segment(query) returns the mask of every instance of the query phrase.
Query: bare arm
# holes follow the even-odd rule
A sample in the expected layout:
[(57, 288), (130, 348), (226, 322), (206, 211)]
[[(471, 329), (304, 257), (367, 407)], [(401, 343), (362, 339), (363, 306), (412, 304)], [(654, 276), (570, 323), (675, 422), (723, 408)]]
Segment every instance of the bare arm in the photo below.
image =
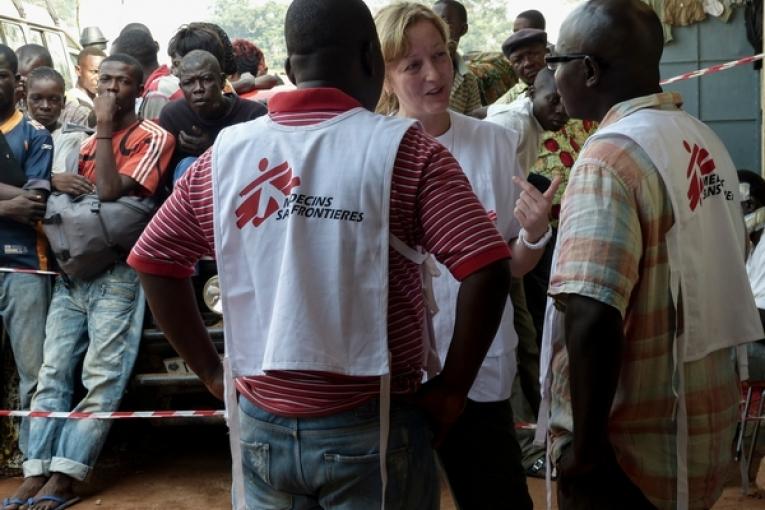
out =
[(241, 76), (239, 80), (232, 82), (232, 85), (237, 94), (243, 94), (253, 90), (264, 89), (269, 89), (282, 84), (282, 82), (278, 77), (270, 75), (264, 75), (255, 77), (250, 75), (251, 76)]
[(569, 373), (573, 418), (574, 439), (571, 451), (574, 458), (569, 457), (567, 463), (561, 463), (561, 469), (567, 471), (569, 476), (588, 474), (597, 467), (611, 461), (611, 448), (608, 438), (608, 421), (619, 377), (624, 346), (623, 324), (621, 316), (617, 309), (588, 297), (572, 294), (567, 296), (565, 316), (565, 338), (569, 361)]
[(8, 200), (25, 194), (25, 190), (4, 183), (0, 183), (0, 201)]
[(44, 195), (41, 192), (21, 190), (21, 193), (12, 198), (5, 200), (0, 200), (0, 217), (7, 218), (23, 224), (32, 225), (43, 218), (46, 208), (46, 203)]
[(182, 279), (158, 276), (138, 272), (151, 310), (160, 327), (173, 347), (199, 377), (211, 393), (219, 399), (223, 400), (223, 371), (221, 361), (205, 327), (197, 306), (192, 284), (189, 278)]
[[(546, 233), (549, 226), (549, 216), (553, 199), (561, 181), (561, 177), (555, 177), (546, 191), (542, 193), (527, 181), (515, 176), (513, 180), (516, 186), (520, 186), (523, 190), (516, 204), (514, 214), (526, 232), (525, 236), (527, 241), (533, 244), (540, 239)], [(521, 277), (534, 268), (544, 253), (544, 249), (531, 249), (518, 238), (510, 243), (513, 255), (511, 262), (511, 269), (513, 277)]]
[(490, 345), (496, 334), (508, 294), (510, 282), (510, 272), (507, 260), (501, 260), (491, 264), (467, 277), (460, 286), (457, 302), (455, 327), (449, 350), (441, 373), (424, 385), (419, 394), (420, 405), (425, 409), (434, 425), (435, 435), (434, 441), (437, 446), (444, 438), (449, 428), (457, 419), (463, 410), (467, 396)]
[(119, 174), (112, 146), (113, 127), (113, 116), (117, 109), (116, 99), (113, 94), (98, 95), (94, 100), (94, 109), (97, 121), (96, 136), (97, 141), (95, 158), (96, 176), (96, 189), (99, 199), (103, 201), (113, 201), (128, 194), (138, 187), (138, 183), (132, 178)]

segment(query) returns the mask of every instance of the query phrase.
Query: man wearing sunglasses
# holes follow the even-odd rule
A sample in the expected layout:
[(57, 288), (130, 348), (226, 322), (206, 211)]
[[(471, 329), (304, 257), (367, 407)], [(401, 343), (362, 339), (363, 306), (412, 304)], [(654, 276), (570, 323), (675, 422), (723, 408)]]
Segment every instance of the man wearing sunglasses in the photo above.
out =
[(721, 492), (737, 419), (738, 387), (732, 352), (737, 345), (762, 338), (762, 330), (744, 269), (745, 239), (735, 167), (721, 140), (705, 125), (681, 110), (682, 99), (677, 93), (663, 92), (659, 84), (659, 63), (663, 49), (662, 25), (653, 10), (638, 0), (591, 0), (576, 9), (563, 24), (555, 55), (547, 57), (567, 112), (573, 117), (601, 122), (598, 132), (589, 139), (572, 171), (562, 208), (555, 264), (549, 290), (555, 301), (545, 341), (552, 343), (550, 435), (553, 459), (557, 460), (560, 510), (711, 508)]

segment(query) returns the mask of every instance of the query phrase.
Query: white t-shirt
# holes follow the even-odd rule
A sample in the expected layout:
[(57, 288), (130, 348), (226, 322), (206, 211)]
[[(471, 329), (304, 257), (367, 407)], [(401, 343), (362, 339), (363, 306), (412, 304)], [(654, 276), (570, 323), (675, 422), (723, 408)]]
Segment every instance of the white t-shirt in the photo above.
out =
[(746, 268), (752, 290), (757, 308), (761, 309), (765, 309), (765, 242), (761, 239), (748, 258), (746, 264)]
[(60, 126), (51, 133), (54, 149), (53, 154), (52, 173), (77, 172), (80, 147), (83, 141), (89, 137), (89, 134), (82, 130), (68, 131)]
[(538, 158), (544, 130), (533, 114), (533, 104), (531, 99), (525, 94), (509, 104), (494, 104), (489, 106), (485, 120), (516, 132), (519, 136), (518, 151), (518, 160), (526, 176)]
[[(520, 225), (513, 215), (514, 205), (520, 192), (512, 183), (513, 175), (524, 176), (515, 154), (519, 135), (513, 131), (450, 111), (451, 125), (449, 130), (437, 138), (453, 155), (462, 168), (480, 202), (494, 219), (498, 230), (508, 242), (519, 235)], [(517, 368), (515, 352), (518, 341), (514, 326), (512, 302), (508, 298), (497, 334), (485, 358), (468, 396), (472, 400), (482, 402), (495, 402), (509, 398)], [(433, 279), (433, 288), (440, 311), (433, 318), (437, 350), (442, 363), (446, 356), (453, 332), (459, 284), (443, 266), (439, 265), (441, 276)]]

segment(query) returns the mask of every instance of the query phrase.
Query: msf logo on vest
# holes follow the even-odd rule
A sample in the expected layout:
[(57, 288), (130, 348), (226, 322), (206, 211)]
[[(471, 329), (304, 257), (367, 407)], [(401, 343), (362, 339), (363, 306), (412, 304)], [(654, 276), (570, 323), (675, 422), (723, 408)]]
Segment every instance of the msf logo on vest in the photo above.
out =
[(238, 228), (242, 229), (247, 223), (251, 223), (256, 227), (260, 226), (263, 222), (279, 210), (281, 204), (294, 188), (300, 185), (300, 178), (293, 175), (292, 169), (286, 161), (269, 169), (269, 162), (266, 157), (259, 161), (258, 169), (261, 174), (239, 193), (239, 197), (246, 197), (243, 202), (235, 211), (237, 219), (236, 223)]
[(691, 155), (687, 169), (687, 177), (689, 180), (689, 186), (687, 194), (691, 211), (694, 211), (706, 198), (723, 194), (726, 200), (733, 200), (734, 196), (732, 192), (724, 189), (725, 179), (723, 179), (715, 172), (716, 168), (715, 162), (707, 150), (694, 143), (692, 147), (687, 141), (683, 141), (684, 149)]

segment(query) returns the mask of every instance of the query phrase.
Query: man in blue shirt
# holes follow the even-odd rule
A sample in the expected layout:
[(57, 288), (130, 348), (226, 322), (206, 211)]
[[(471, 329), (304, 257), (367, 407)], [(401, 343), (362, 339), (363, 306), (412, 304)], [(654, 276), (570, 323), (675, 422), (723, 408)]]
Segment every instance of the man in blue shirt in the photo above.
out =
[[(41, 365), (47, 312), (51, 289), (50, 277), (33, 271), (38, 270), (47, 271), (52, 259), (39, 223), (44, 213), (47, 196), (50, 189), (50, 177), (52, 161), (52, 139), (47, 130), (37, 122), (28, 119), (16, 109), (15, 92), (18, 62), (15, 53), (8, 47), (0, 44), (0, 127), (5, 143), (0, 139), (0, 316), (8, 333), (20, 378), (20, 404), (22, 409), (28, 408), (37, 383), (37, 374)], [(22, 421), (19, 444), (22, 453), (26, 453), (28, 424)]]

